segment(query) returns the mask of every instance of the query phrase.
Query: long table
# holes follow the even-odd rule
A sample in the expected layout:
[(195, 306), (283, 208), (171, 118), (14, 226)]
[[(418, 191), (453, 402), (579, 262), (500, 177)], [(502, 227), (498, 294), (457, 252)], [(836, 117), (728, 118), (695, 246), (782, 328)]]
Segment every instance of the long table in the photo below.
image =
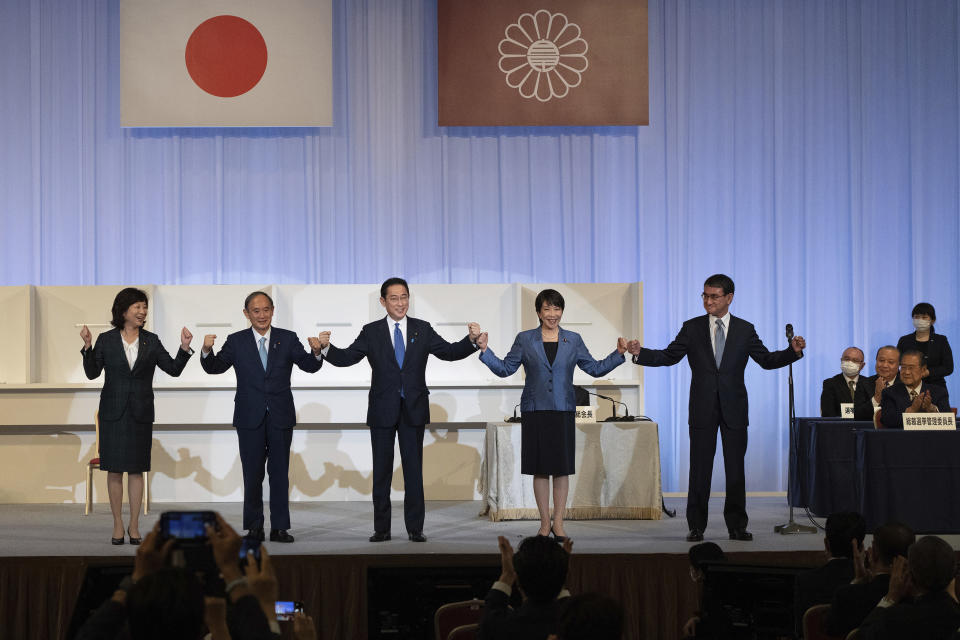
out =
[[(658, 424), (650, 421), (578, 424), (576, 428), (576, 474), (570, 477), (570, 488), (565, 518), (570, 519), (660, 519), (662, 502)], [(520, 423), (487, 423), (486, 439), (481, 468), (480, 490), (484, 504), (483, 514), (495, 521), (539, 518), (530, 478), (520, 474)]]
[(898, 520), (923, 533), (960, 533), (960, 504), (955, 498), (960, 492), (960, 431), (922, 431), (876, 430), (870, 422), (819, 418), (798, 418), (796, 450), (790, 480), (790, 502), (792, 506), (809, 508), (813, 514), (823, 517), (838, 511), (856, 511), (864, 514), (869, 532), (890, 520)]

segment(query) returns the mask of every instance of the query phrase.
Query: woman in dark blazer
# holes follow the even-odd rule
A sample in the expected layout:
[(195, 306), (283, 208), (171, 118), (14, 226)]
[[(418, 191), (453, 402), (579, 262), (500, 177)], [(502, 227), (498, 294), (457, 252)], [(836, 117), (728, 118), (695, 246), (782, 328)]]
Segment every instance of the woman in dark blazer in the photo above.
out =
[[(626, 339), (619, 338), (616, 350), (600, 361), (594, 360), (585, 346), (579, 334), (560, 328), (559, 324), (564, 310), (564, 299), (560, 293), (550, 288), (540, 292), (535, 301), (540, 327), (519, 333), (509, 353), (501, 361), (487, 345), (487, 334), (482, 334), (476, 343), (482, 351), (480, 359), (498, 377), (508, 377), (523, 364), (526, 379), (521, 399), (521, 474), (534, 475), (533, 486), (541, 522), (539, 535), (552, 535), (559, 540), (565, 539), (563, 520), (569, 485), (569, 475), (575, 474), (575, 392), (573, 384), (574, 365), (595, 378), (605, 375), (625, 361)], [(550, 476), (553, 480), (554, 520), (550, 521)]]
[[(933, 326), (936, 320), (935, 308), (930, 303), (923, 302), (916, 304), (912, 311), (912, 316), (915, 332), (902, 336), (897, 343), (897, 347), (901, 355), (906, 351), (916, 350), (926, 355), (926, 362), (929, 373), (924, 382), (931, 385), (941, 386), (946, 392), (945, 377), (951, 375), (954, 367), (952, 351), (946, 337), (940, 334), (936, 334)], [(947, 394), (944, 402), (950, 402)]]
[(111, 324), (115, 328), (99, 335), (93, 347), (91, 331), (85, 326), (81, 329), (83, 365), (86, 376), (92, 380), (106, 369), (106, 377), (99, 404), (99, 444), (100, 468), (108, 472), (107, 481), (109, 498), (114, 521), (112, 544), (124, 544), (124, 528), (122, 518), (123, 472), (127, 472), (130, 509), (130, 525), (125, 529), (131, 544), (139, 544), (141, 540), (138, 524), (144, 486), (143, 472), (150, 469), (154, 407), (152, 382), (156, 366), (172, 376), (179, 376), (192, 353), (190, 346), (192, 336), (185, 326), (181, 331), (180, 348), (175, 359), (167, 353), (156, 334), (143, 329), (148, 307), (146, 292), (133, 288), (125, 288), (118, 293), (113, 303)]

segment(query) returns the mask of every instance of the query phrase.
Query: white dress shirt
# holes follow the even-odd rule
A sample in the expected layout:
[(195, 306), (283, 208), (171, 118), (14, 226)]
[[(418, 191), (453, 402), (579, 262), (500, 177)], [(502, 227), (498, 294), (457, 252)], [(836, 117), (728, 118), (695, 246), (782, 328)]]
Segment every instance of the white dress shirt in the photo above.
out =
[(386, 319), (388, 326), (391, 343), (395, 349), (394, 338), (394, 334), (397, 323), (399, 322), (399, 328), (404, 340), (404, 346), (406, 349), (407, 339), (407, 318), (405, 315), (401, 320), (397, 321), (388, 315)]
[[(714, 353), (716, 353), (716, 323), (717, 317), (710, 315), (709, 318), (709, 328), (711, 343), (711, 348)], [(731, 315), (729, 312), (719, 319), (723, 325), (725, 342), (729, 334), (729, 327)]]
[(139, 344), (140, 340), (139, 336), (131, 343), (127, 343), (121, 332), (121, 337), (127, 361), (131, 370), (133, 370), (139, 351)]

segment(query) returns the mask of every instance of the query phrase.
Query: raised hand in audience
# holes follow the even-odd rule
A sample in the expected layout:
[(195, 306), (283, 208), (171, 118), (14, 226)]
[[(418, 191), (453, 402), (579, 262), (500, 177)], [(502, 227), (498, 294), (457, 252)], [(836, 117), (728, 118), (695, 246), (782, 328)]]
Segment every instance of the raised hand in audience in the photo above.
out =
[(932, 404), (930, 391), (928, 390), (919, 395), (922, 397), (921, 410), (924, 412), (934, 412), (939, 410)]
[(298, 611), (294, 616), (293, 622), (294, 640), (316, 640), (317, 636), (313, 619), (309, 616)]
[(90, 349), (92, 345), (92, 335), (89, 328), (84, 324), (80, 332), (80, 336), (84, 343), (84, 349)]
[(886, 597), (889, 601), (896, 603), (901, 601), (913, 593), (912, 586), (909, 575), (907, 559), (902, 556), (898, 556), (893, 559), (888, 590)]
[[(238, 556), (242, 543), (242, 539), (232, 527), (217, 512), (216, 517), (217, 527), (207, 526), (207, 536), (212, 549), (214, 560), (219, 568), (224, 581), (227, 585), (243, 577), (238, 561)], [(239, 584), (229, 592), (230, 601), (236, 602), (240, 598), (251, 593), (249, 584)]]
[(477, 346), (479, 347), (481, 351), (486, 351), (488, 344), (488, 333), (483, 331), (478, 337), (476, 341)]
[(904, 412), (910, 413), (914, 413), (923, 411), (924, 393), (920, 393), (914, 399), (909, 407)]
[(183, 327), (181, 333), (181, 349), (186, 352), (190, 353), (190, 346), (193, 336), (191, 332), (185, 327)]
[(504, 536), (498, 536), (498, 547), (500, 552), (501, 564), (501, 572), (499, 581), (512, 586), (516, 579), (516, 574), (513, 563), (514, 551), (508, 539)]
[(205, 334), (202, 348), (202, 352), (206, 354), (211, 353), (214, 342), (217, 336), (214, 334)]
[(204, 621), (209, 631), (209, 637), (213, 640), (230, 640), (231, 637), (227, 623), (227, 610), (225, 598), (206, 596), (204, 598)]
[(619, 336), (616, 349), (622, 356), (627, 350), (627, 342), (625, 338)]
[(627, 344), (627, 351), (632, 355), (638, 355), (641, 349), (641, 345), (640, 341), (636, 340), (630, 340)]
[(137, 582), (142, 578), (157, 571), (165, 566), (167, 558), (175, 542), (173, 538), (166, 541), (162, 546), (158, 544), (160, 533), (160, 526), (159, 521), (147, 535), (137, 550), (132, 577), (133, 581)]
[(477, 340), (481, 333), (481, 328), (479, 324), (471, 321), (468, 325), (468, 333), (470, 341), (476, 343)]
[(879, 405), (881, 401), (882, 397), (882, 392), (886, 387), (886, 381), (879, 374), (875, 383), (875, 391), (873, 397), (874, 401)]
[(261, 559), (259, 565), (252, 558), (246, 563), (245, 573), (251, 590), (256, 597), (268, 621), (276, 621), (276, 610), (275, 605), (278, 594), (278, 583), (267, 548), (262, 545), (260, 549)]
[(853, 584), (859, 584), (869, 582), (873, 579), (872, 566), (872, 548), (865, 552), (862, 546), (856, 538), (851, 541), (853, 552), (854, 575)]

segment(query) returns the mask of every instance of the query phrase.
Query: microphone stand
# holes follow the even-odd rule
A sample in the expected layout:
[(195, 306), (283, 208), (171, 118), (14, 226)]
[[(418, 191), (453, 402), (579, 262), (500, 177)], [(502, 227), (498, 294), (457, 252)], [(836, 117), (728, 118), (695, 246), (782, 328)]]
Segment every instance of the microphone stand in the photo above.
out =
[(521, 422), (521, 418), (517, 416), (517, 408), (521, 406), (518, 403), (514, 408), (513, 413), (513, 417), (505, 419), (505, 422), (510, 423), (517, 423)]
[[(797, 523), (794, 519), (793, 506), (790, 499), (791, 478), (799, 443), (796, 425), (794, 389), (792, 366), (792, 361), (789, 365), (788, 382), (788, 414), (791, 455), (788, 460), (788, 495), (789, 519), (787, 523), (774, 526), (774, 532), (784, 535), (807, 533), (816, 533), (816, 527)], [(793, 328), (788, 323), (787, 332), (788, 344), (793, 340)]]

